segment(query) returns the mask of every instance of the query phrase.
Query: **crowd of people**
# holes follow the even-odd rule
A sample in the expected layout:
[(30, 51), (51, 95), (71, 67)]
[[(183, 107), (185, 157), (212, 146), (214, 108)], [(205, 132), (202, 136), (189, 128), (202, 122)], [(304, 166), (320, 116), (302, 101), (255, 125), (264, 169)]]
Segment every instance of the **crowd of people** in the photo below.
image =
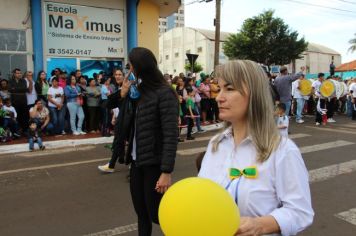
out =
[[(173, 77), (165, 73), (164, 77), (177, 93), (179, 98), (180, 106), (179, 126), (181, 131), (181, 127), (187, 127), (187, 140), (194, 140), (193, 134), (193, 126), (196, 126), (198, 134), (206, 131), (201, 126), (219, 123), (219, 111), (216, 100), (215, 100), (220, 90), (217, 80), (210, 76), (204, 73), (200, 73), (199, 79), (193, 74), (184, 75), (184, 73), (180, 73), (179, 76)], [(179, 138), (180, 143), (184, 141), (183, 139)]]
[[(112, 74), (107, 76), (103, 73), (94, 74), (92, 79), (82, 75), (80, 69), (69, 73), (59, 68), (54, 69), (48, 77), (45, 71), (40, 71), (35, 79), (32, 71), (23, 72), (17, 68), (13, 70), (11, 79), (0, 79), (0, 137), (2, 142), (8, 142), (21, 137), (29, 137), (30, 150), (34, 149), (31, 139), (37, 141), (40, 149), (44, 149), (41, 141), (42, 135), (84, 135), (88, 133), (99, 133), (103, 136), (109, 136), (113, 134), (114, 125), (118, 115), (118, 110), (114, 102), (110, 102), (122, 85), (125, 73), (120, 69), (115, 69)], [(185, 76), (182, 72), (179, 76), (164, 75), (165, 79), (177, 93), (180, 103), (179, 130), (187, 126), (187, 140), (194, 140), (193, 132), (205, 132), (202, 126), (220, 122), (218, 106), (215, 99), (220, 90), (216, 80), (202, 72), (198, 81), (193, 73)], [(34, 131), (33, 127), (33, 123), (37, 123)], [(198, 127), (196, 131), (192, 130), (194, 126)], [(30, 137), (34, 132), (37, 137)], [(179, 141), (184, 142), (182, 138), (178, 137)]]
[[(319, 73), (317, 79), (311, 81), (311, 89), (309, 93), (305, 95), (305, 91), (301, 92), (303, 80), (306, 80), (304, 73), (305, 68), (303, 66), (300, 72), (295, 74), (289, 74), (287, 68), (288, 67), (281, 67), (279, 76), (274, 77), (269, 74), (271, 90), (274, 102), (277, 106), (276, 111), (276, 119), (278, 124), (282, 124), (280, 129), (288, 129), (289, 119), (295, 116), (295, 121), (298, 125), (304, 123), (304, 118), (306, 114), (315, 115), (315, 126), (324, 125), (328, 123), (335, 123), (334, 113), (345, 114), (353, 120), (356, 120), (356, 92), (356, 78), (352, 78), (343, 81), (342, 78), (336, 75), (325, 77), (325, 73)], [(342, 96), (337, 97), (335, 91), (330, 97), (324, 97), (320, 90), (324, 80), (333, 80), (341, 83), (345, 83), (347, 90)], [(282, 119), (288, 118), (288, 121), (281, 122), (281, 116), (286, 116)], [(283, 104), (283, 106), (278, 106), (279, 102)], [(280, 112), (284, 109), (284, 113)]]
[(7, 142), (22, 137), (29, 137), (29, 148), (33, 151), (33, 145), (31, 145), (31, 138), (39, 144), (40, 149), (45, 149), (40, 140), (42, 135), (64, 135), (68, 134), (77, 135), (83, 135), (87, 133), (101, 133), (102, 136), (110, 136), (112, 132), (114, 123), (117, 115), (110, 99), (118, 91), (125, 75), (121, 69), (115, 69), (112, 75), (107, 76), (103, 73), (94, 74), (92, 79), (82, 75), (80, 69), (68, 74), (59, 68), (54, 69), (48, 79), (46, 72), (40, 71), (35, 79), (32, 71), (23, 72), (17, 68), (13, 70), (12, 76), (9, 80), (5, 79), (1, 79), (0, 94), (0, 136), (2, 142)]

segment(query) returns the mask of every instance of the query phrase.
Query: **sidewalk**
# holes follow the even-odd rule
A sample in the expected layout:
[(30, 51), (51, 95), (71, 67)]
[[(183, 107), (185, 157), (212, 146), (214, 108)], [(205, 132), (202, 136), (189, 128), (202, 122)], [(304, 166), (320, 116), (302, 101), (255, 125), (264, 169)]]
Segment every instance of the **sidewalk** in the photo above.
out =
[[(78, 136), (67, 135), (59, 136), (51, 136), (43, 138), (43, 143), (46, 147), (46, 149), (56, 149), (68, 147), (74, 147), (82, 145), (95, 145), (108, 143), (112, 143), (113, 139), (113, 136), (109, 137), (93, 137), (93, 135), (87, 134), (88, 135)], [(29, 148), (28, 143), (21, 143), (17, 142), (13, 143), (14, 144), (10, 143), (12, 142), (0, 145), (0, 154), (18, 153), (23, 152), (28, 152)], [(214, 124), (209, 125), (202, 127), (207, 131), (211, 131), (219, 129), (223, 127), (223, 123)], [(181, 134), (182, 135), (186, 134), (186, 128), (183, 128)], [(37, 151), (38, 146), (35, 143), (35, 150)]]

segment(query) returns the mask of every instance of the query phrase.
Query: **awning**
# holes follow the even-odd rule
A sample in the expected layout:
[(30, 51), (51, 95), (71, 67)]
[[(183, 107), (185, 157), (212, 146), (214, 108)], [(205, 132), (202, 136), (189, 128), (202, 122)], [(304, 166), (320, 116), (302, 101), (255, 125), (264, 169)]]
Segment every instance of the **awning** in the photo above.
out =
[(181, 0), (150, 0), (150, 1), (158, 6), (159, 6), (159, 16), (162, 17), (167, 17), (171, 15), (177, 11), (181, 4)]

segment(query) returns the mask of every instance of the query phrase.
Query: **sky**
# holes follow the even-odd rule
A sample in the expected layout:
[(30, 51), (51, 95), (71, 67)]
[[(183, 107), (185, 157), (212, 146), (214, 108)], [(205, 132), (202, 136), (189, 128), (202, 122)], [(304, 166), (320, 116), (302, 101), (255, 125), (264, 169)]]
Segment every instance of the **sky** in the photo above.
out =
[[(342, 57), (342, 64), (356, 59), (356, 52), (352, 53), (348, 52), (350, 45), (348, 41), (355, 36), (356, 30), (356, 0), (222, 0), (221, 15), (221, 31), (236, 33), (246, 19), (257, 15), (266, 10), (272, 9), (275, 10), (275, 16), (283, 19), (286, 24), (293, 30), (298, 31), (300, 37), (304, 37), (306, 41), (323, 45), (339, 52)], [(185, 26), (190, 27), (214, 30), (213, 20), (215, 17), (215, 1), (207, 3), (203, 2), (199, 3), (198, 0), (185, 0)], [(309, 4), (320, 5), (326, 7), (340, 9), (338, 10), (312, 6)]]

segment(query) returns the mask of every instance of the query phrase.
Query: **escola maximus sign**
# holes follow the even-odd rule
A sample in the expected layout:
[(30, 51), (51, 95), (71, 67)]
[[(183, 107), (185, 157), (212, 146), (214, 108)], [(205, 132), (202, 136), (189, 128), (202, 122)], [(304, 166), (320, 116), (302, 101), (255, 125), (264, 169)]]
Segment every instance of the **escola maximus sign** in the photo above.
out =
[(123, 17), (123, 10), (118, 10), (90, 7), (64, 4), (49, 2), (45, 2), (45, 36), (46, 42), (45, 55), (50, 56), (79, 57), (91, 57), (124, 58), (123, 28), (124, 24)]

